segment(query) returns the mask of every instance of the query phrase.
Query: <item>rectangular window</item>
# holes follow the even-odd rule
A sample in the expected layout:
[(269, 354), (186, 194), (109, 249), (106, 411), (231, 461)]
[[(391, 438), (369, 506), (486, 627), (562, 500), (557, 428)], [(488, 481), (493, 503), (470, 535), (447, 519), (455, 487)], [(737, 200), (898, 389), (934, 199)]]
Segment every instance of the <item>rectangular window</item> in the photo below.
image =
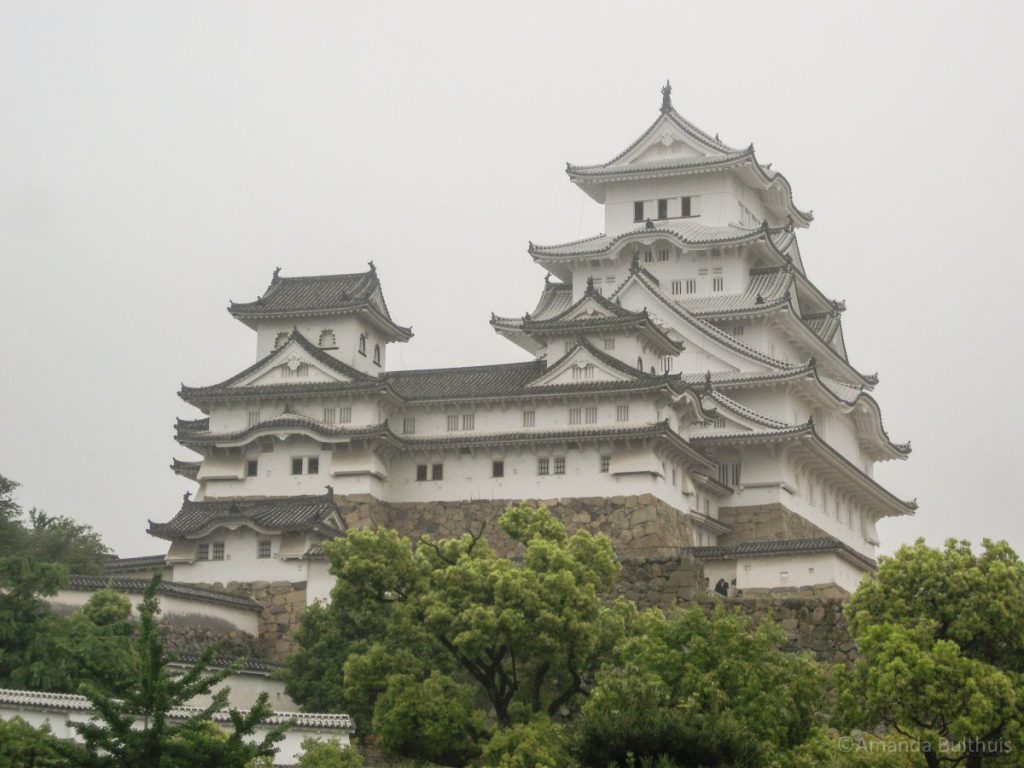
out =
[(549, 475), (549, 461), (548, 457), (538, 458), (538, 467), (537, 471), (538, 475)]
[(565, 475), (565, 457), (554, 457), (554, 466), (553, 473), (557, 475)]
[(212, 560), (219, 561), (224, 560), (225, 554), (225, 546), (224, 542), (214, 542), (212, 550)]
[(616, 421), (621, 422), (625, 422), (629, 420), (629, 404), (625, 405), (620, 405), (616, 406)]
[(606, 351), (615, 350), (615, 338), (604, 338), (603, 343), (604, 350)]
[(402, 430), (403, 434), (415, 434), (415, 417), (403, 417)]
[(460, 419), (459, 415), (453, 415), (447, 415), (447, 431), (457, 431), (459, 428)]
[(647, 264), (653, 262), (653, 252), (650, 248), (644, 251), (644, 260)]
[(691, 212), (692, 209), (691, 204), (691, 197), (681, 197), (681, 217), (688, 217), (692, 215)]
[(301, 475), (303, 468), (303, 458), (293, 458), (291, 466), (291, 475)]
[(689, 279), (685, 281), (686, 294), (692, 294), (696, 293), (696, 280), (693, 279)]
[(261, 420), (261, 412), (258, 410), (248, 411), (248, 426), (252, 427), (259, 424)]
[(670, 250), (666, 249), (658, 249), (658, 260), (662, 262), (667, 262), (669, 259)]
[(671, 293), (674, 295), (678, 295), (682, 294), (682, 280), (672, 280), (671, 283)]
[(492, 463), (492, 477), (497, 478), (504, 478), (504, 464), (503, 460), (493, 460)]
[(711, 517), (710, 499), (705, 498), (703, 502), (705, 516)]
[(582, 408), (570, 408), (568, 416), (568, 423), (571, 425), (578, 425), (582, 423), (581, 419), (582, 415)]
[(739, 486), (741, 483), (741, 463), (733, 463), (731, 466), (731, 470), (732, 486)]
[(307, 460), (307, 474), (319, 474), (319, 457), (309, 457)]
[(634, 222), (642, 222), (644, 219), (644, 205), (643, 201), (635, 201), (634, 204)]
[(713, 422), (714, 428), (724, 429), (726, 426), (726, 421), (724, 417), (716, 417)]
[(336, 423), (337, 419), (337, 409), (332, 407), (333, 408), (323, 408), (323, 419), (324, 423), (328, 424), (332, 424)]
[(306, 363), (302, 363), (297, 366), (295, 373), (296, 377), (307, 377), (309, 373), (309, 365)]
[(209, 560), (209, 543), (203, 543), (198, 545), (197, 550), (196, 559), (200, 561), (205, 561)]
[(729, 485), (729, 469), (728, 465), (724, 464), (718, 464), (718, 476), (719, 482), (725, 485)]
[(246, 477), (256, 477), (258, 473), (258, 460), (248, 460), (246, 463)]
[(351, 406), (347, 406), (339, 408), (338, 417), (339, 423), (351, 423), (352, 419), (352, 410)]
[(443, 464), (438, 463), (432, 465), (431, 470), (431, 479), (437, 481), (443, 480)]
[(416, 481), (426, 481), (428, 478), (428, 466), (425, 464), (421, 464), (416, 466)]
[(271, 541), (267, 540), (260, 540), (258, 543), (258, 550), (257, 557), (260, 559), (267, 559), (271, 557)]
[(523, 427), (526, 428), (535, 427), (535, 411), (523, 411)]
[(597, 415), (598, 411), (597, 407), (586, 407), (584, 417), (585, 415), (585, 424), (593, 424), (597, 423)]
[(668, 203), (667, 199), (659, 199), (657, 202), (657, 219), (666, 219), (668, 216)]
[(662, 372), (666, 374), (671, 372), (673, 365), (674, 359), (670, 356), (663, 356), (661, 359)]
[(604, 455), (600, 457), (599, 472), (602, 473), (608, 473), (610, 469), (610, 465), (611, 457), (608, 455)]
[(718, 292), (722, 291), (724, 286), (724, 279), (721, 277), (714, 277), (712, 281), (712, 287), (713, 291)]
[(737, 325), (739, 326), (734, 326), (733, 331), (733, 335), (738, 336), (744, 335), (745, 326), (741, 325)]
[(475, 414), (462, 414), (462, 430), (475, 430)]

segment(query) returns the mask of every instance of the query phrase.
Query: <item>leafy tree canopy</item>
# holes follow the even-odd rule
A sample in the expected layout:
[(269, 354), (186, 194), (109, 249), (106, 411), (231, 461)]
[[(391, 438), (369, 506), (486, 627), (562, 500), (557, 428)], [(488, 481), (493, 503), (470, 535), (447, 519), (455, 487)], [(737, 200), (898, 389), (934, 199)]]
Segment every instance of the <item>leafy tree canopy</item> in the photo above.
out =
[(867, 728), (881, 724), (927, 747), (921, 754), (928, 766), (964, 764), (973, 767), (989, 763), (1015, 765), (1024, 747), (1024, 565), (1006, 542), (985, 541), (980, 555), (973, 552), (969, 542), (949, 540), (941, 550), (928, 547), (920, 540), (912, 546), (904, 546), (892, 557), (882, 558), (877, 574), (863, 583), (846, 607), (850, 627), (858, 646), (858, 658), (852, 670), (841, 672), (842, 707), (850, 724)]

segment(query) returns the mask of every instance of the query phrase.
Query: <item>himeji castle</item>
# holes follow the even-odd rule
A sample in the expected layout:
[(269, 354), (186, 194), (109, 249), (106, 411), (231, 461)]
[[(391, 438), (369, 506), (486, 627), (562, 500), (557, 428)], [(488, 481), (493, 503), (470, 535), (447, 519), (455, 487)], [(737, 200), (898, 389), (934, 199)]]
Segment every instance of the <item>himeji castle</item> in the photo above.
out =
[(173, 470), (197, 483), (179, 508), (148, 529), (170, 545), (163, 561), (177, 582), (306, 581), (310, 600), (326, 597), (332, 584), (319, 545), (355, 526), (384, 525), (410, 535), (459, 533), (495, 521), (505, 506), (523, 500), (549, 504), (568, 526), (608, 533), (622, 558), (692, 557), (712, 583), (723, 577), (745, 591), (830, 587), (850, 592), (873, 567), (880, 519), (914, 513), (916, 503), (898, 498), (872, 478), (876, 462), (907, 458), (911, 445), (890, 440), (872, 392), (879, 377), (860, 371), (847, 355), (842, 322), (844, 302), (828, 297), (812, 282), (798, 244), (798, 231), (811, 225), (813, 214), (796, 206), (787, 177), (758, 161), (752, 146), (737, 149), (696, 127), (675, 110), (666, 84), (658, 117), (635, 141), (605, 164), (567, 166), (568, 179), (604, 208), (605, 233), (556, 245), (529, 244), (528, 253), (547, 272), (534, 307), (518, 316), (491, 316), (493, 330), (531, 355), (527, 362), (428, 370), (388, 371), (389, 346), (410, 342), (413, 330), (393, 319), (376, 266), (356, 273), (295, 277), (278, 269), (259, 299), (229, 305), (230, 314), (256, 332), (255, 364), (215, 385), (182, 386), (179, 397), (199, 412), (176, 424), (176, 440), (196, 456), (174, 460)]

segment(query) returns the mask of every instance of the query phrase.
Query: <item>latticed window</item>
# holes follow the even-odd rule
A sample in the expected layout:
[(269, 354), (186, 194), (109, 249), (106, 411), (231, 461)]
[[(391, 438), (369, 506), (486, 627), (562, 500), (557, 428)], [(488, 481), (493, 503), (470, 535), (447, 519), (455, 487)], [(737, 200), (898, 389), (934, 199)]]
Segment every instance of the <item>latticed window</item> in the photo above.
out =
[(538, 470), (537, 468), (538, 475), (548, 475), (550, 470), (550, 465), (548, 457), (542, 457), (538, 459)]
[(307, 474), (319, 474), (319, 457), (309, 457), (307, 460)]
[(321, 331), (319, 338), (319, 346), (322, 348), (331, 349), (336, 348), (336, 339), (334, 331), (330, 329), (325, 329)]
[(582, 410), (581, 408), (570, 408), (568, 416), (568, 423), (571, 425), (576, 425), (581, 424)]
[(593, 424), (597, 422), (597, 407), (587, 407), (585, 410), (585, 423), (589, 424)]
[(258, 410), (252, 410), (248, 412), (248, 426), (252, 427), (253, 426), (258, 425), (261, 421), (261, 412)]
[(504, 460), (493, 460), (492, 463), (492, 477), (497, 478), (504, 478)]
[(616, 420), (619, 422), (625, 422), (629, 420), (629, 405), (628, 404), (624, 405), (620, 405), (616, 406)]
[(352, 407), (350, 406), (339, 407), (338, 414), (338, 419), (339, 423), (351, 423), (352, 419)]
[(475, 414), (469, 413), (471, 414), (462, 414), (462, 429), (467, 431), (475, 429)]
[(523, 427), (525, 428), (534, 427), (535, 425), (535, 411), (523, 411)]
[(686, 294), (692, 294), (696, 293), (696, 279), (687, 279), (685, 283)]
[(212, 549), (212, 560), (219, 561), (224, 560), (225, 554), (225, 546), (224, 542), (214, 542)]
[(712, 290), (716, 292), (722, 291), (724, 287), (724, 278), (720, 277), (714, 277), (712, 281)]
[(197, 546), (197, 550), (196, 559), (202, 561), (210, 560), (209, 559), (210, 548), (208, 543), (202, 543)]
[(437, 481), (443, 480), (443, 464), (437, 463), (432, 465), (431, 470), (431, 479)]
[(683, 280), (671, 280), (671, 294), (676, 295), (682, 294), (682, 290)]
[(333, 407), (329, 408), (324, 408), (323, 413), (323, 419), (324, 423), (331, 424), (336, 423), (337, 419), (337, 409)]
[(374, 346), (373, 359), (374, 364), (381, 365), (381, 348), (379, 344)]
[(248, 460), (246, 464), (246, 477), (253, 477), (257, 476), (258, 472), (258, 460)]
[(428, 466), (425, 464), (421, 464), (416, 466), (416, 481), (426, 481), (428, 478)]
[(604, 339), (604, 350), (610, 351), (615, 349), (615, 338), (611, 337)]
[(669, 249), (658, 249), (658, 260), (662, 262), (668, 261), (670, 253)]
[(260, 540), (258, 543), (258, 550), (257, 557), (260, 559), (267, 559), (271, 557), (271, 541), (267, 540)]
[(447, 416), (447, 423), (446, 427), (447, 431), (457, 431), (459, 428), (460, 419), (459, 415), (455, 414), (451, 414)]
[(602, 473), (608, 473), (610, 469), (610, 465), (611, 457), (608, 455), (602, 455), (600, 458), (599, 471)]
[(402, 430), (403, 434), (415, 434), (415, 417), (408, 416), (403, 418), (402, 426)]
[(553, 473), (557, 475), (561, 475), (565, 474), (565, 457), (554, 457), (554, 466)]

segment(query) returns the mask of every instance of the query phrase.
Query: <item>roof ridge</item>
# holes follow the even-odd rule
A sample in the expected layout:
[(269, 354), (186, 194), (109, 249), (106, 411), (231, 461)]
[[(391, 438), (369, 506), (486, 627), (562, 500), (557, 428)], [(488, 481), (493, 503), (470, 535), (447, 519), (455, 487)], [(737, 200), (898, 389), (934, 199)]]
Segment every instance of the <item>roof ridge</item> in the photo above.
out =
[(380, 378), (385, 381), (392, 377), (408, 374), (445, 373), (454, 371), (506, 369), (510, 367), (523, 367), (534, 366), (543, 361), (535, 360), (506, 363), (488, 364), (472, 366), (455, 366), (443, 368), (421, 369), (409, 369), (398, 371), (389, 371), (383, 374)]

